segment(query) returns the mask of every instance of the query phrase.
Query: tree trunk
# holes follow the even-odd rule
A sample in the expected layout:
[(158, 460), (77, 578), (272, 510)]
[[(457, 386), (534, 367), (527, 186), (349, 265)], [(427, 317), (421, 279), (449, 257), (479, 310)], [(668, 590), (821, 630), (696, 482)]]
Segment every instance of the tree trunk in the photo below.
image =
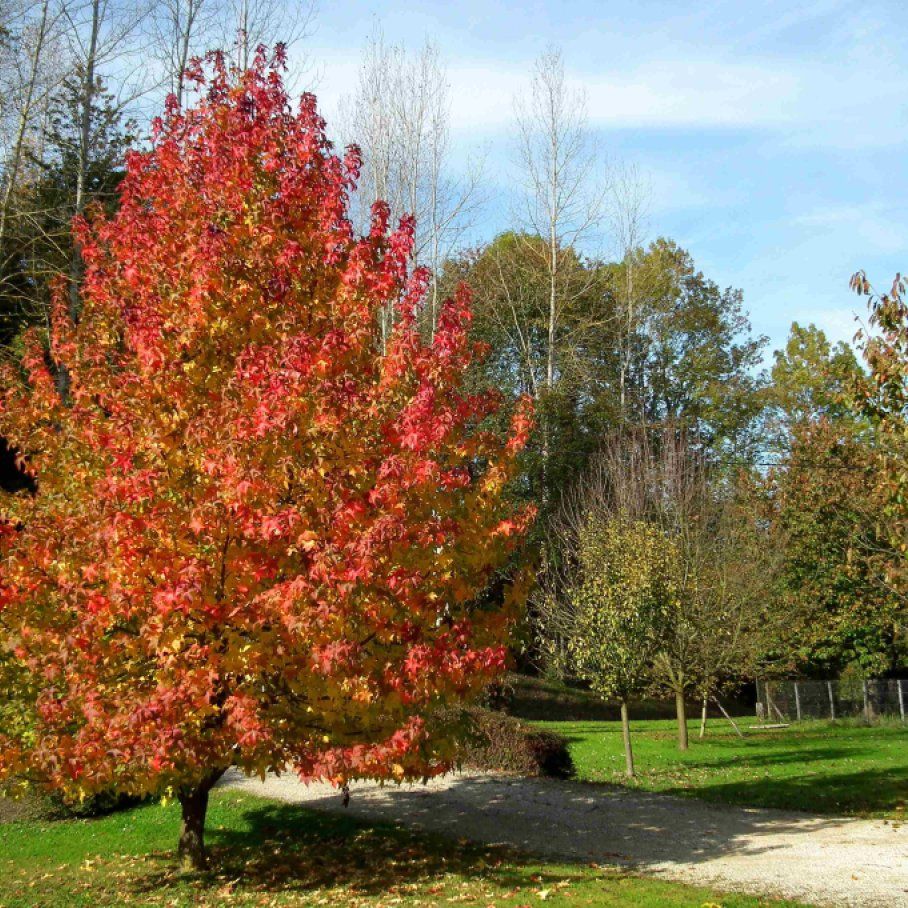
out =
[(702, 703), (701, 718), (701, 723), (699, 737), (702, 740), (705, 736), (707, 721), (707, 707), (708, 701), (704, 696)]
[(178, 856), (185, 869), (199, 871), (207, 868), (207, 855), (204, 839), (205, 824), (210, 790), (225, 771), (221, 769), (214, 771), (194, 786), (183, 789), (178, 796), (182, 811), (182, 822), (178, 848)]
[(628, 706), (627, 701), (621, 700), (621, 717), (626, 766), (626, 775), (630, 778), (635, 778), (635, 771), (634, 762), (630, 732)]
[(675, 694), (678, 729), (678, 746), (680, 750), (687, 751), (689, 746), (688, 739), (686, 708), (683, 691), (679, 691)]

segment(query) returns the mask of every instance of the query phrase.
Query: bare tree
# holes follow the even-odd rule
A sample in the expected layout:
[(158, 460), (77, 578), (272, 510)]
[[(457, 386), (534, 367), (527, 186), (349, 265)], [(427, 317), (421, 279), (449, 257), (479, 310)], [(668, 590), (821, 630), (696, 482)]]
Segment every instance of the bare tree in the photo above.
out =
[(150, 20), (156, 55), (160, 58), (163, 68), (163, 80), (168, 92), (174, 94), (181, 107), (183, 103), (186, 69), (191, 59), (202, 54), (216, 42), (216, 35), (221, 26), (222, 11), (218, 0), (159, 0), (154, 9)]
[(418, 220), (414, 261), (427, 266), (432, 274), (426, 321), (430, 337), (434, 337), (439, 309), (439, 275), (444, 262), (452, 253), (471, 224), (473, 215), (482, 202), (482, 163), (478, 158), (471, 159), (464, 174), (458, 179), (450, 172), (450, 90), (445, 70), (436, 46), (427, 42), (416, 60), (417, 78), (412, 84), (407, 110), (401, 111), (401, 120), (407, 124), (409, 158), (411, 162), (410, 194), (411, 208)]
[[(3, 93), (8, 102), (4, 104), (4, 113), (10, 118), (9, 127), (3, 141), (2, 192), (0, 199), (0, 262), (14, 193), (19, 179), (25, 152), (29, 141), (34, 139), (34, 129), (50, 93), (60, 82), (61, 68), (57, 59), (51, 55), (59, 35), (59, 26), (63, 11), (59, 4), (50, 0), (38, 0), (25, 4), (14, 10), (10, 7), (4, 7), (4, 29), (16, 45), (6, 58), (10, 65), (4, 76)], [(11, 33), (14, 27), (17, 31), (14, 39)]]
[[(531, 241), (527, 243), (526, 254), (538, 257), (546, 278), (546, 329), (543, 389), (550, 393), (558, 380), (561, 363), (559, 347), (563, 315), (573, 301), (588, 291), (591, 277), (578, 279), (578, 272), (591, 274), (578, 267), (577, 250), (593, 239), (603, 215), (604, 187), (599, 182), (598, 157), (589, 133), (585, 93), (570, 88), (566, 79), (561, 51), (551, 48), (536, 61), (528, 95), (515, 99), (519, 158), (524, 187), (524, 197), (519, 219)], [(543, 464), (548, 460), (549, 429), (543, 424)], [(533, 236), (543, 238), (542, 246), (532, 240)]]
[[(79, 133), (72, 215), (83, 214), (86, 205), (88, 168), (95, 128), (95, 103), (100, 78), (116, 69), (118, 89), (117, 109), (125, 110), (147, 92), (151, 86), (146, 70), (141, 61), (141, 50), (138, 40), (151, 8), (149, 3), (133, 3), (126, 0), (72, 0), (71, 5), (64, 6), (64, 16), (67, 22), (66, 37), (78, 82)], [(83, 266), (79, 244), (74, 242), (69, 273), (70, 316), (78, 318), (79, 287)]]
[[(343, 103), (344, 134), (359, 146), (363, 155), (363, 169), (355, 203), (357, 226), (362, 231), (367, 229), (372, 204), (378, 199), (388, 203), (393, 221), (409, 213), (416, 218), (416, 234), (411, 263), (429, 267), (432, 275), (425, 317), (428, 336), (434, 336), (439, 306), (438, 274), (444, 261), (459, 242), (479, 201), (481, 168), (472, 162), (464, 179), (456, 179), (450, 172), (449, 84), (437, 47), (428, 41), (417, 53), (408, 52), (404, 46), (387, 43), (379, 29), (367, 41), (355, 94)], [(385, 341), (393, 323), (394, 311), (389, 309), (382, 317), (382, 336)]]
[(628, 414), (628, 385), (635, 348), (634, 342), (639, 320), (639, 308), (637, 304), (636, 257), (644, 242), (651, 189), (635, 164), (624, 164), (612, 168), (608, 196), (608, 214), (611, 230), (625, 274), (623, 292), (618, 296), (619, 386), (620, 416), (626, 422)]
[(257, 46), (281, 43), (289, 50), (311, 33), (317, 11), (317, 0), (220, 0), (221, 6), (220, 14), (221, 18), (220, 38), (222, 46), (233, 48), (233, 61), (239, 70), (247, 70)]
[(0, 108), (0, 296), (3, 300), (0, 315), (0, 335), (7, 339), (14, 335), (24, 320), (44, 316), (43, 291), (25, 274), (22, 237), (30, 232), (41, 217), (29, 188), (39, 176), (39, 162), (43, 159), (44, 131), (52, 98), (69, 69), (69, 57), (62, 39), (65, 7), (62, 0), (23, 0), (15, 4), (0, 4), (0, 90), (4, 101)]

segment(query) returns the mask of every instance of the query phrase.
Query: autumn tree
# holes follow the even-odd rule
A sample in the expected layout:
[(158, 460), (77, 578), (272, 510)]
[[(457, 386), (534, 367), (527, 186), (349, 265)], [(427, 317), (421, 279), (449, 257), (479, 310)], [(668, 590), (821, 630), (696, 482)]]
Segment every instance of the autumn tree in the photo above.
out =
[[(293, 111), (281, 79), (282, 51), (269, 61), (261, 48), (250, 71), (232, 73), (218, 54), (191, 76), (205, 90), (197, 105), (183, 111), (173, 102), (156, 125), (151, 151), (130, 153), (116, 213), (93, 212), (76, 226), (86, 266), (77, 321), (70, 320), (66, 281), (57, 284), (49, 351), (32, 331), (21, 363), (3, 367), (0, 432), (20, 449), (38, 490), (3, 497), (0, 587), (0, 689), (16, 689), (15, 721), (5, 715), (0, 748), (0, 775), (10, 784), (27, 780), (75, 799), (100, 791), (175, 795), (182, 805), (181, 855), (193, 867), (205, 864), (204, 825), (209, 790), (230, 766), (250, 774), (286, 770), (340, 784), (359, 777), (399, 780), (436, 774), (451, 766), (457, 741), (449, 707), (478, 692), (504, 667), (509, 616), (519, 586), (502, 583), (501, 570), (531, 516), (501, 496), (528, 430), (529, 414), (520, 408), (506, 441), (482, 428), (498, 400), (465, 392), (461, 380), (477, 350), (468, 338), (469, 296), (465, 288), (443, 305), (431, 345), (421, 338), (416, 315), (429, 278), (423, 270), (406, 277), (414, 223), (389, 229), (387, 206), (376, 204), (369, 235), (357, 238), (346, 212), (360, 162), (355, 148), (342, 159), (333, 152), (310, 94)], [(386, 351), (379, 343), (377, 313), (392, 300), (400, 314)], [(70, 376), (65, 397), (59, 395), (54, 374), (64, 367)]]
[(770, 518), (774, 537), (783, 554), (776, 608), (783, 620), (776, 621), (767, 655), (785, 667), (829, 678), (851, 667), (864, 676), (878, 675), (897, 667), (906, 654), (905, 630), (900, 630), (902, 610), (896, 590), (885, 581), (881, 567), (897, 556), (885, 522), (879, 519), (886, 506), (877, 486), (880, 454), (873, 431), (855, 421), (821, 418), (795, 426), (785, 459), (766, 476)]
[(794, 321), (784, 348), (774, 352), (771, 373), (771, 385), (768, 398), (773, 436), (770, 441), (784, 451), (797, 428), (823, 420), (836, 421), (855, 418), (847, 400), (847, 393), (858, 378), (860, 369), (853, 349), (846, 342), (830, 343), (824, 331), (811, 324), (803, 326)]
[(859, 345), (868, 374), (854, 385), (851, 399), (858, 413), (871, 422), (877, 438), (875, 487), (883, 510), (885, 535), (891, 545), (889, 551), (876, 559), (879, 581), (900, 603), (899, 629), (902, 636), (908, 636), (908, 526), (908, 299), (908, 284), (901, 274), (896, 275), (888, 293), (876, 294), (863, 271), (852, 277), (852, 289), (868, 297), (870, 315), (868, 327), (859, 336)]
[(848, 667), (867, 677), (896, 669), (905, 657), (905, 634), (897, 587), (888, 583), (883, 566), (893, 561), (897, 544), (880, 517), (887, 507), (880, 461), (884, 445), (878, 426), (855, 398), (854, 390), (867, 388), (868, 379), (849, 344), (830, 344), (822, 330), (794, 323), (786, 347), (775, 354), (767, 422), (767, 448), (778, 460), (765, 476), (766, 518), (782, 556), (774, 607), (781, 620), (768, 622), (767, 661), (781, 670), (836, 675)]

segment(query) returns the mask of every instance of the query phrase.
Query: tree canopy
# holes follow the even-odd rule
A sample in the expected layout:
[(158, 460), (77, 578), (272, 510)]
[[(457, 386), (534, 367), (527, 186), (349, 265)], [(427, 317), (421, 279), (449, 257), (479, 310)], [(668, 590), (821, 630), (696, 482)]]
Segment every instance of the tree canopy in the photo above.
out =
[[(111, 788), (133, 794), (174, 792), (184, 805), (184, 849), (195, 864), (203, 860), (201, 833), (208, 788), (228, 766), (251, 774), (284, 769), (342, 784), (355, 777), (414, 778), (443, 771), (455, 757), (448, 707), (478, 692), (505, 667), (512, 588), (503, 598), (483, 598), (531, 519), (532, 508), (512, 505), (502, 494), (531, 426), (528, 408), (518, 405), (504, 439), (481, 426), (500, 404), (498, 395), (465, 391), (463, 380), (478, 350), (469, 338), (470, 298), (463, 288), (442, 306), (432, 343), (422, 339), (416, 315), (429, 275), (407, 272), (413, 221), (389, 228), (387, 206), (376, 204), (369, 235), (357, 238), (346, 213), (360, 161), (354, 148), (342, 159), (333, 152), (310, 94), (293, 111), (281, 80), (281, 48), (270, 62), (260, 50), (250, 71), (234, 73), (218, 53), (192, 76), (205, 92), (194, 108), (167, 107), (148, 152), (130, 152), (116, 213), (95, 209), (75, 226), (85, 265), (77, 320), (72, 320), (66, 283), (55, 285), (49, 351), (37, 329), (25, 335), (22, 363), (6, 362), (0, 380), (0, 432), (17, 447), (38, 488), (3, 500), (0, 590), (0, 676), (17, 694), (0, 740), (0, 775), (35, 780), (74, 799)], [(390, 304), (398, 315), (387, 346), (378, 342), (377, 313)]]

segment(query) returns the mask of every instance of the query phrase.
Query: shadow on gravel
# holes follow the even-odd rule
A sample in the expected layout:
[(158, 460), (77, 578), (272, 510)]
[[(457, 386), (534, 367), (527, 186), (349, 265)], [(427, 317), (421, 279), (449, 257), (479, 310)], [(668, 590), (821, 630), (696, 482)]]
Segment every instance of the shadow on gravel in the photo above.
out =
[[(757, 811), (587, 783), (550, 780), (463, 776), (443, 788), (408, 787), (354, 791), (349, 809), (354, 815), (399, 823), (452, 837), (510, 846), (524, 852), (569, 861), (621, 864), (641, 869), (665, 863), (697, 863), (732, 854), (762, 855), (780, 847), (774, 837), (787, 833), (808, 836), (839, 821), (790, 813)], [(342, 809), (336, 795), (307, 796), (305, 806), (333, 812)]]

